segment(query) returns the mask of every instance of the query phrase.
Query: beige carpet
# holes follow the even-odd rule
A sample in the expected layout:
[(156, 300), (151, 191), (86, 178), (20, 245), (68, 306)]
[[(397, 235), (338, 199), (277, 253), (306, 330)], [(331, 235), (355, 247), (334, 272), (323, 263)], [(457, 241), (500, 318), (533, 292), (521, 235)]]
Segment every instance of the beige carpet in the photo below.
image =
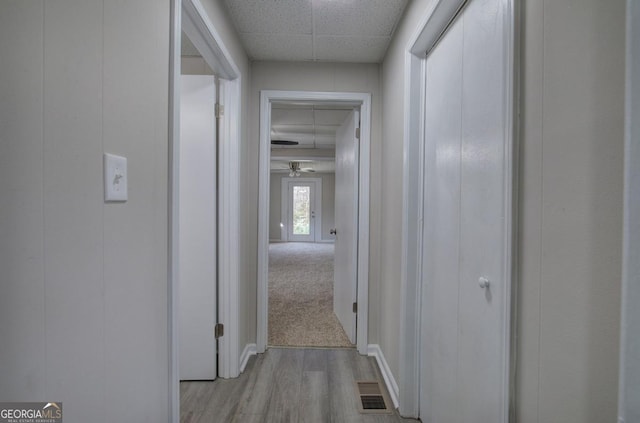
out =
[(334, 246), (328, 243), (272, 243), (269, 248), (269, 308), (268, 345), (273, 346), (306, 347), (353, 347), (333, 311), (333, 268)]

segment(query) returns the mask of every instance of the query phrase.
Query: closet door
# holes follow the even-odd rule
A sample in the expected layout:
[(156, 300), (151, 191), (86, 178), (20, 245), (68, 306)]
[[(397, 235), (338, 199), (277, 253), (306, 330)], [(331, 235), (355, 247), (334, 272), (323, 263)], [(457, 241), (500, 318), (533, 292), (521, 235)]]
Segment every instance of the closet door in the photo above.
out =
[(425, 138), (423, 264), (421, 334), (421, 369), (420, 416), (424, 422), (451, 423), (506, 423), (508, 414), (510, 271), (510, 229), (511, 210), (509, 153), (510, 131), (509, 110), (508, 37), (505, 5), (501, 0), (470, 0), (426, 59)]
[(462, 122), (460, 236), (459, 359), (461, 422), (489, 423), (503, 421), (507, 403), (506, 378), (508, 374), (508, 323), (506, 312), (510, 303), (508, 284), (510, 280), (508, 261), (511, 257), (507, 236), (509, 220), (506, 194), (508, 158), (506, 145), (510, 138), (508, 124), (508, 85), (509, 77), (506, 73), (506, 32), (501, 14), (502, 2), (495, 0), (472, 0), (463, 14), (464, 28), (462, 100)]
[(463, 32), (462, 20), (458, 19), (430, 55), (427, 61), (427, 95), (425, 129), (425, 142), (424, 225), (424, 280), (422, 286), (423, 301), (422, 305), (421, 370), (421, 393), (420, 414), (424, 423), (458, 423), (458, 374), (458, 352), (460, 200), (462, 70)]

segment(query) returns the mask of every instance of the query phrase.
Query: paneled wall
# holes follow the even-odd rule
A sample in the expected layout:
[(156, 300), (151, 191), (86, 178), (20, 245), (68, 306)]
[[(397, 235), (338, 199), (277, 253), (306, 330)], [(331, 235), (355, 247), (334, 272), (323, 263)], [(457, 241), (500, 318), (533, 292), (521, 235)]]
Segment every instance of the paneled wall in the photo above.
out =
[(519, 275), (517, 416), (519, 422), (597, 423), (616, 420), (620, 307), (623, 185), (625, 1), (540, 1), (526, 0), (523, 5), (521, 105), (522, 109), (521, 136)]
[(620, 391), (620, 406), (619, 415), (623, 422), (631, 423), (640, 420), (640, 309), (638, 305), (640, 301), (640, 250), (640, 199), (640, 53), (640, 6), (636, 0), (627, 0), (627, 80), (626, 93), (628, 97), (625, 154), (625, 195), (624, 240), (625, 250), (623, 273), (622, 351)]
[[(133, 2), (90, 0), (61, 0), (53, 1), (0, 1), (0, 202), (0, 375), (0, 398), (4, 401), (63, 401), (65, 422), (149, 421), (168, 421), (167, 221), (169, 4), (148, 0)], [(129, 199), (126, 203), (103, 203), (103, 151), (128, 157)]]

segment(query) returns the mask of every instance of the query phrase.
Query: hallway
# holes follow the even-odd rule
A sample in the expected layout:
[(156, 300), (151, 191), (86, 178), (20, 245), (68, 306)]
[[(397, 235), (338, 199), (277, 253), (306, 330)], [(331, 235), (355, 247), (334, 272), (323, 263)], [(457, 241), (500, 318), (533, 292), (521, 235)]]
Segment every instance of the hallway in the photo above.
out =
[(180, 423), (221, 422), (262, 422), (315, 422), (319, 423), (334, 422), (408, 422), (417, 420), (401, 418), (395, 410), (390, 414), (359, 414), (355, 386), (355, 380), (376, 380), (385, 386), (374, 358), (359, 355), (354, 349), (283, 349), (271, 348), (265, 353), (251, 358), (244, 373), (237, 379), (219, 379), (214, 382), (182, 382), (180, 387), (181, 409)]
[[(630, 0), (191, 0), (116, 2), (105, 0), (0, 1), (0, 255), (0, 400), (8, 402), (61, 401), (67, 422), (108, 422), (343, 421), (398, 421), (397, 415), (363, 416), (355, 408), (354, 378), (381, 375), (401, 414), (439, 423), (567, 423), (640, 422), (640, 224), (640, 1)], [(292, 170), (270, 174), (269, 157), (300, 164), (301, 180), (331, 173), (316, 163), (335, 161), (332, 116), (355, 106), (370, 123), (353, 132), (362, 162), (358, 167), (362, 199), (352, 204), (368, 215), (359, 219), (357, 285), (355, 296), (336, 294), (355, 323), (344, 332), (357, 334), (357, 350), (268, 349), (268, 243), (282, 239), (282, 213), (269, 210), (270, 188), (282, 197), (282, 181)], [(182, 75), (215, 77), (216, 92), (202, 109), (217, 123), (216, 164), (200, 179), (216, 185), (207, 191), (207, 228), (194, 224), (193, 233), (217, 251), (198, 255), (199, 279), (216, 297), (201, 322), (209, 350), (197, 349), (218, 369), (201, 379), (217, 382), (180, 384), (180, 378), (191, 379), (181, 368), (180, 343), (195, 326), (179, 324), (182, 311), (197, 311), (183, 303), (184, 271), (195, 269), (180, 251), (183, 224), (180, 158), (186, 158), (181, 128)], [(319, 226), (320, 242), (329, 241), (356, 226), (327, 221)], [(484, 64), (489, 44), (472, 32), (498, 39), (490, 45), (503, 56)], [(504, 81), (507, 87), (476, 83), (481, 75)], [(507, 119), (502, 128), (489, 127), (489, 114)], [(487, 144), (506, 137), (512, 141), (504, 151)], [(507, 226), (502, 235), (487, 224), (489, 217)], [(484, 376), (490, 373), (502, 386), (493, 389)], [(458, 413), (453, 417), (428, 416), (441, 410)], [(513, 248), (493, 247), (494, 237)], [(211, 159), (213, 147), (196, 155)], [(330, 217), (328, 204), (317, 221)], [(474, 9), (479, 19), (464, 19)], [(112, 167), (109, 154), (121, 157)]]

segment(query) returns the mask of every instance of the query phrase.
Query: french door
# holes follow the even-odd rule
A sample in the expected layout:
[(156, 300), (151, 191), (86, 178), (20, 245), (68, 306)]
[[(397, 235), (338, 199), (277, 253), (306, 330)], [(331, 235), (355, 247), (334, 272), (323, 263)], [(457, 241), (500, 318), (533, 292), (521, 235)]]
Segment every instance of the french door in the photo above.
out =
[(317, 187), (315, 181), (288, 181), (287, 186), (287, 237), (288, 241), (299, 242), (316, 242), (316, 195)]

